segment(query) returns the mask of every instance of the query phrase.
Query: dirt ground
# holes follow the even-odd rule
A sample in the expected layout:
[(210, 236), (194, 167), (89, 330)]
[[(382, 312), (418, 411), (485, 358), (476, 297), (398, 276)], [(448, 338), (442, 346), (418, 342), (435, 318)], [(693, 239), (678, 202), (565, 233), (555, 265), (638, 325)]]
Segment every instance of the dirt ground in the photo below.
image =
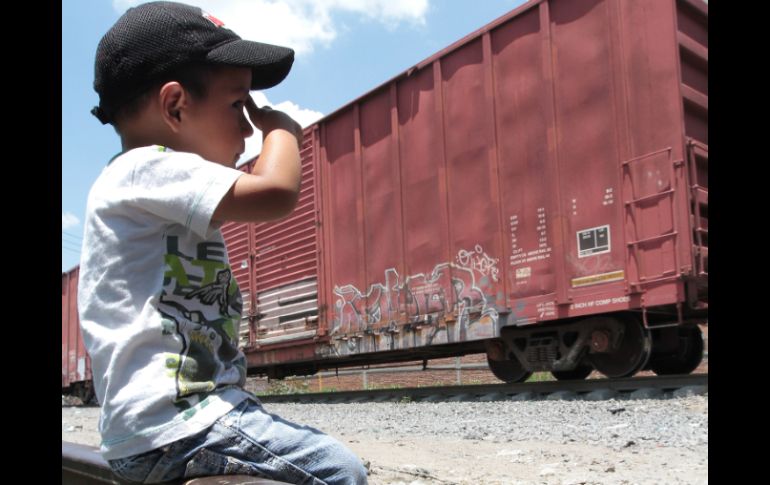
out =
[[(389, 439), (355, 435), (337, 435), (330, 433), (349, 446), (367, 465), (370, 471), (369, 485), (423, 485), (446, 484), (469, 485), (509, 485), (675, 484), (708, 484), (708, 451), (702, 448), (674, 448), (666, 447), (639, 449), (632, 444), (620, 450), (580, 443), (558, 444), (547, 442), (494, 442), (482, 440), (454, 439), (431, 437)], [(62, 440), (97, 446), (100, 440), (97, 430), (98, 408), (62, 407)]]
[(468, 440), (421, 439), (417, 440), (375, 441), (363, 437), (344, 440), (349, 447), (370, 463), (370, 484), (413, 484), (513, 485), (546, 484), (572, 485), (585, 484), (708, 484), (708, 463), (706, 455), (688, 450), (661, 448), (652, 452), (629, 449), (617, 451), (608, 448), (579, 444), (563, 445), (539, 442), (520, 442), (498, 443)]

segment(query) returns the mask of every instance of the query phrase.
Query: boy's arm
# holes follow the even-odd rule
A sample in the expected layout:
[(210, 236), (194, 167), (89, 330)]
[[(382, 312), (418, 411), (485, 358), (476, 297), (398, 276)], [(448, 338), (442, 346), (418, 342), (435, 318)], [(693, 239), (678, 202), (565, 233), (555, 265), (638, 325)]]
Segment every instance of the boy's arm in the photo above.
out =
[(266, 108), (259, 109), (249, 96), (246, 106), (250, 119), (263, 134), (263, 144), (261, 153), (251, 173), (239, 177), (220, 202), (212, 217), (213, 221), (234, 221), (245, 222), (273, 220), (288, 215), (294, 208), (298, 199), (301, 179), (301, 163), (299, 151), (302, 141), (302, 127), (284, 113)]

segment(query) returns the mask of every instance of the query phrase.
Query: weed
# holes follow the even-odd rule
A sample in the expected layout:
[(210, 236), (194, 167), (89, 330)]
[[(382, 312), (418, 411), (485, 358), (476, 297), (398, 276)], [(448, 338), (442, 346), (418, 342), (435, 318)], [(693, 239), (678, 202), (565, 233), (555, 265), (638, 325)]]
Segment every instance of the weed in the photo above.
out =
[(540, 382), (555, 381), (555, 379), (550, 372), (535, 372), (528, 378), (526, 382)]

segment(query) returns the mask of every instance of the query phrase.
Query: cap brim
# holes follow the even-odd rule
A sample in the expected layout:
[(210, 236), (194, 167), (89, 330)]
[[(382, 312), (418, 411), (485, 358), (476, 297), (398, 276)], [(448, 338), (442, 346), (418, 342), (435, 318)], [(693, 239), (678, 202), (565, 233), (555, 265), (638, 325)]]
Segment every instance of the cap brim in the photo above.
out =
[(209, 52), (206, 58), (212, 62), (238, 66), (248, 67), (252, 69), (252, 82), (251, 89), (266, 89), (278, 85), (288, 74), (294, 61), (294, 51), (290, 48), (244, 40), (235, 40), (219, 47)]

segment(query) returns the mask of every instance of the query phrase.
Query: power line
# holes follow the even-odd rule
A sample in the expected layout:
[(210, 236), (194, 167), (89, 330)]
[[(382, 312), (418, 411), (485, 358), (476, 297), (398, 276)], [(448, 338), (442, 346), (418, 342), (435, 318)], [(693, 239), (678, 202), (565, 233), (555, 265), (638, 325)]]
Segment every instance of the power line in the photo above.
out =
[(62, 230), (62, 234), (64, 237), (64, 235), (81, 240), (82, 240), (82, 236), (81, 236), (67, 232), (67, 231)]
[(80, 250), (81, 248), (81, 244), (66, 240), (62, 240), (62, 247), (68, 247), (71, 249), (75, 249)]

